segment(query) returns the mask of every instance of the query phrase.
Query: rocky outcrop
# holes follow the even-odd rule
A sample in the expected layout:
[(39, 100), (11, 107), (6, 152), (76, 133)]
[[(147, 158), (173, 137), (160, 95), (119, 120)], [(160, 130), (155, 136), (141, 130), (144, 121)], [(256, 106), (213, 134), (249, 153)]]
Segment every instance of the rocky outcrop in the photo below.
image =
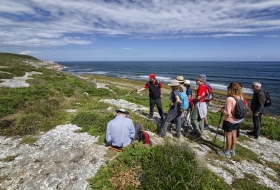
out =
[[(0, 137), (0, 189), (20, 189), (24, 190), (39, 189), (91, 189), (87, 180), (94, 176), (101, 165), (105, 164), (103, 156), (106, 152), (107, 148), (103, 146), (95, 144), (98, 138), (91, 136), (86, 133), (75, 133), (75, 131), (81, 128), (74, 125), (73, 124), (57, 126), (55, 129), (40, 135), (38, 140), (34, 145), (20, 144), (21, 139), (14, 140), (9, 138)], [(7, 161), (8, 157), (15, 159)]]
[(43, 73), (39, 72), (31, 71), (33, 72), (28, 72), (22, 77), (14, 77), (11, 79), (0, 79), (0, 81), (4, 81), (1, 83), (0, 82), (0, 87), (4, 87), (2, 86), (14, 88), (25, 87), (29, 87), (29, 83), (26, 83), (26, 80), (31, 79), (33, 79), (29, 76), (32, 76), (34, 74), (41, 74)]
[(64, 67), (60, 65), (55, 62), (51, 61), (40, 61), (26, 60), (28, 61), (23, 61), (26, 63), (33, 66), (38, 67), (43, 67), (51, 69), (61, 69)]

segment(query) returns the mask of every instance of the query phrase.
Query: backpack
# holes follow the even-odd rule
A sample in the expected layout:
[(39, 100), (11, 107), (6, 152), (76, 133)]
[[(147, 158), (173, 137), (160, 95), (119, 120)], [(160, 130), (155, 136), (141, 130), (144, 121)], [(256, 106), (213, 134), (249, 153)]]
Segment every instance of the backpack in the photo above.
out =
[(209, 101), (208, 102), (212, 100), (213, 98), (213, 92), (211, 86), (209, 84), (205, 84), (206, 86), (206, 94), (205, 101)]
[(187, 94), (184, 92), (179, 92), (180, 104), (180, 108), (185, 111), (189, 108), (189, 102)]
[(268, 91), (264, 90), (263, 90), (266, 96), (265, 103), (264, 102), (264, 107), (272, 106), (271, 105), (271, 99), (269, 94)]
[(232, 96), (235, 100), (236, 101), (235, 110), (234, 115), (233, 113), (234, 118), (239, 119), (241, 119), (245, 117), (247, 113), (247, 109), (245, 104), (241, 96), (240, 99), (235, 98), (237, 97)]
[(137, 138), (139, 142), (143, 142), (143, 144), (147, 144), (151, 146), (151, 143), (149, 135), (147, 132), (141, 129), (139, 129), (138, 136), (138, 138)]

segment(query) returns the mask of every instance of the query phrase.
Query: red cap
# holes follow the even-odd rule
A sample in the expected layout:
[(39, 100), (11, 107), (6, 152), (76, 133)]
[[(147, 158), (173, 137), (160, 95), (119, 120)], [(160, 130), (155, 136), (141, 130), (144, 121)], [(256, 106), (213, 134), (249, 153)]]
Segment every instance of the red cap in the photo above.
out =
[(155, 79), (155, 74), (150, 74), (149, 77), (149, 79)]

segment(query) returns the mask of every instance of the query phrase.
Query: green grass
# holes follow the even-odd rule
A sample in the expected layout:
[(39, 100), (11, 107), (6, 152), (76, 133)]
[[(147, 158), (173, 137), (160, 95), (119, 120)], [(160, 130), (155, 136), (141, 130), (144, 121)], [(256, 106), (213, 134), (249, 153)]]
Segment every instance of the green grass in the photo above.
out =
[(33, 145), (38, 139), (38, 137), (25, 136), (25, 138), (24, 136), (20, 142), (22, 144), (26, 144)]
[(14, 155), (16, 156), (8, 156), (2, 159), (0, 159), (0, 161), (6, 162), (10, 162), (15, 160), (15, 158), (19, 155)]
[[(96, 97), (110, 97), (109, 91), (105, 89), (98, 89), (90, 82), (69, 74), (43, 68), (38, 68), (25, 64), (26, 58), (36, 61), (36, 59), (28, 56), (21, 56), (10, 54), (1, 54), (0, 60), (1, 66), (9, 67), (13, 71), (12, 76), (23, 76), (28, 71), (38, 71), (42, 73), (41, 75), (33, 75), (31, 80), (26, 81), (31, 85), (27, 88), (18, 88), (0, 87), (0, 135), (29, 135), (36, 134), (41, 131), (47, 131), (60, 124), (62, 124), (70, 120), (71, 116), (63, 110), (72, 108), (71, 105), (75, 102), (96, 102)], [(83, 93), (88, 92), (88, 96)]]
[(260, 184), (256, 184), (258, 179), (258, 178), (251, 174), (247, 174), (246, 176), (245, 174), (245, 178), (238, 178), (233, 181), (232, 187), (236, 190), (248, 190), (246, 189), (255, 190), (272, 190), (272, 188), (269, 188), (265, 186)]
[(99, 136), (99, 144), (103, 144), (105, 139), (106, 133), (106, 127), (108, 122), (114, 118), (113, 114), (109, 113), (105, 113), (101, 114), (100, 112), (92, 111), (88, 111), (84, 112), (79, 112), (71, 121), (72, 124), (76, 124), (78, 126), (83, 128), (77, 132), (86, 132), (90, 135), (95, 136)]
[(161, 146), (149, 147), (140, 143), (135, 142), (130, 146), (126, 147), (120, 155), (114, 160), (110, 162), (107, 167), (102, 167), (90, 182), (92, 189), (172, 189), (230, 189), (230, 187), (217, 176), (209, 170), (202, 166), (198, 165), (198, 164), (193, 153), (189, 152), (184, 146), (179, 146), (168, 144)]

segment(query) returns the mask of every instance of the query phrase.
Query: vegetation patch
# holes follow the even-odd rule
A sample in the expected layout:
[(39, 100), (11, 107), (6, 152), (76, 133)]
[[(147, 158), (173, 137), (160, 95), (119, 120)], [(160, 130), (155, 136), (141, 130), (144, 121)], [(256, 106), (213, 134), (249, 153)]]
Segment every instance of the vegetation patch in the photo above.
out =
[(209, 170), (203, 167), (199, 166), (195, 159), (195, 155), (187, 150), (188, 147), (172, 145), (168, 143), (160, 146), (149, 147), (141, 143), (135, 142), (130, 146), (126, 147), (115, 160), (111, 161), (107, 166), (102, 168), (90, 182), (92, 189), (115, 189), (120, 187), (116, 181), (116, 176), (123, 175), (126, 173), (132, 174), (126, 179), (122, 177), (122, 185), (121, 189), (200, 189), (230, 189), (229, 186), (213, 173)]
[(15, 160), (15, 158), (19, 155), (16, 155), (12, 156), (8, 156), (2, 159), (1, 160), (1, 161), (6, 162), (10, 162)]
[(266, 161), (265, 161), (267, 166), (274, 170), (277, 174), (280, 179), (280, 164), (274, 162)]
[(256, 175), (245, 173), (245, 174), (244, 178), (238, 178), (233, 181), (232, 187), (236, 190), (243, 190), (247, 189), (254, 190), (272, 190), (272, 188), (267, 187), (263, 185), (257, 183), (257, 181), (260, 179), (255, 176)]
[(99, 136), (99, 140), (98, 142), (99, 144), (103, 144), (105, 140), (106, 132), (106, 127), (108, 122), (114, 118), (113, 114), (109, 113), (100, 114), (95, 111), (82, 111), (84, 112), (79, 112), (71, 121), (72, 124), (76, 124), (78, 126), (82, 128), (79, 132), (86, 132), (90, 135), (95, 136)]
[(20, 142), (22, 144), (26, 144), (33, 145), (38, 139), (38, 137), (26, 136), (22, 138)]

